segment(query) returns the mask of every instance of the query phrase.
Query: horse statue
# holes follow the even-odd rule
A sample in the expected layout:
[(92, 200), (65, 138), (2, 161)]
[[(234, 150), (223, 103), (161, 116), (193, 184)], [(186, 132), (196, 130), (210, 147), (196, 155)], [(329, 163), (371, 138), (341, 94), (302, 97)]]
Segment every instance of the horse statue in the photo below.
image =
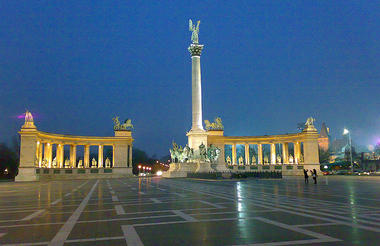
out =
[(113, 119), (114, 125), (114, 130), (128, 130), (133, 129), (133, 126), (131, 122), (131, 119), (126, 119), (122, 125), (119, 120), (119, 116), (115, 116)]
[(306, 127), (311, 126), (313, 126), (315, 121), (316, 121), (315, 118), (310, 117), (308, 118), (307, 119), (307, 120), (305, 124)]
[(204, 120), (205, 126), (207, 131), (208, 130), (223, 130), (224, 128), (223, 123), (222, 125), (222, 121), (220, 117), (216, 117), (218, 118), (215, 118), (214, 122), (210, 123), (210, 121), (206, 120)]
[(131, 119), (126, 119), (122, 125), (121, 124), (122, 129), (126, 129), (125, 130), (129, 129), (133, 129), (133, 124), (131, 123)]

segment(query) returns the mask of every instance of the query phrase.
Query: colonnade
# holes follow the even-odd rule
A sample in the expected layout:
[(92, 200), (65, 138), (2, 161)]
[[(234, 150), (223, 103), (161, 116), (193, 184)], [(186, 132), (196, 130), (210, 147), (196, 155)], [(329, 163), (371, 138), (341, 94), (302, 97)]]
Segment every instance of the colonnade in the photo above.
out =
[[(52, 168), (68, 168), (85, 167), (83, 168), (95, 167), (100, 168), (113, 166), (114, 153), (115, 145), (106, 145), (102, 144), (94, 145), (70, 144), (49, 142), (37, 141), (36, 154), (36, 159), (35, 166), (41, 168), (41, 167)], [(90, 146), (98, 146), (98, 153), (95, 163), (90, 158)], [(84, 153), (83, 159), (80, 159), (77, 163), (77, 146), (84, 146)], [(107, 157), (104, 161), (104, 148), (107, 146), (112, 147), (112, 157)], [(132, 158), (132, 146), (128, 144), (128, 162), (131, 162)], [(65, 159), (64, 152), (64, 148), (65, 144), (70, 146), (68, 158)], [(53, 145), (56, 145), (56, 153), (55, 157), (53, 157)]]
[[(303, 163), (303, 152), (301, 147), (303, 142), (292, 142), (294, 146), (294, 152), (289, 154), (289, 145), (291, 142), (282, 142), (280, 143), (224, 143), (223, 150), (226, 145), (230, 145), (232, 150), (231, 158), (225, 154), (224, 159), (227, 164), (234, 165), (240, 165), (263, 164), (298, 164)], [(237, 152), (237, 145), (244, 145), (244, 157), (238, 159)], [(263, 153), (263, 145), (265, 144), (270, 145), (270, 153), (267, 157), (267, 161)], [(250, 145), (257, 145), (257, 156), (250, 156)], [(281, 144), (281, 151), (278, 153), (276, 153), (276, 145)]]

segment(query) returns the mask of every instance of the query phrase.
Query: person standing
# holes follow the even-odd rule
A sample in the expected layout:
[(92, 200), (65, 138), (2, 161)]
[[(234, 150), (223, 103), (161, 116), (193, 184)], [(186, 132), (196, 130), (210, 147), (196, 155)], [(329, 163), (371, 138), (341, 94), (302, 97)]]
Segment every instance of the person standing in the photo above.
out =
[(308, 176), (309, 178), (308, 174), (308, 170), (306, 169), (303, 170), (304, 172), (305, 183), (308, 183)]
[(316, 169), (313, 169), (312, 171), (312, 175), (314, 182), (314, 184), (317, 184), (317, 173)]

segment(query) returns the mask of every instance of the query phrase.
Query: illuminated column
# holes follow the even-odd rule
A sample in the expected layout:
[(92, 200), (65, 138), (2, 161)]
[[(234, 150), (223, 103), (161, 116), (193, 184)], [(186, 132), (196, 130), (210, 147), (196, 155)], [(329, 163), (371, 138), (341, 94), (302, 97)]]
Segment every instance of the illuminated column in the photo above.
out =
[(47, 143), (46, 146), (45, 150), (45, 154), (48, 166), (48, 168), (51, 168), (52, 162), (52, 145), (51, 143)]
[(98, 150), (98, 167), (101, 168), (103, 167), (103, 151), (104, 147), (103, 145), (99, 145)]
[(203, 45), (195, 44), (191, 44), (188, 49), (191, 54), (192, 64), (192, 126), (191, 131), (204, 131), (202, 123), (202, 102), (201, 81), (201, 73), (200, 58), (201, 52), (203, 48)]
[(235, 165), (236, 163), (236, 144), (234, 144), (236, 143), (232, 144), (232, 164)]
[(131, 143), (129, 150), (129, 154), (128, 167), (132, 167), (132, 145)]
[(39, 140), (38, 142), (37, 140), (36, 144), (35, 157), (34, 166), (38, 167), (39, 165), (39, 154), (41, 145)]
[(295, 161), (295, 164), (299, 164), (300, 156), (300, 152), (301, 154), (300, 149), (300, 142), (296, 142), (294, 145), (294, 151), (295, 159), (294, 157)]
[(258, 163), (259, 164), (263, 164), (263, 157), (262, 148), (262, 144), (258, 144), (258, 161), (257, 159)]
[(58, 166), (61, 168), (63, 168), (64, 164), (64, 146), (63, 144), (59, 144), (57, 147), (57, 153), (59, 153), (58, 157), (57, 158)]
[(112, 167), (114, 167), (115, 163), (115, 145), (112, 145), (113, 150), (112, 153)]
[(273, 142), (271, 145), (271, 164), (276, 164), (276, 150), (275, 145)]
[(289, 162), (289, 158), (288, 147), (288, 143), (284, 143), (282, 144), (283, 152), (282, 150), (283, 154), (283, 164), (288, 164)]
[(70, 145), (70, 163), (71, 167), (75, 168), (76, 166), (76, 145)]
[(90, 151), (90, 147), (89, 145), (85, 145), (84, 154), (84, 166), (85, 168), (89, 168), (89, 161)]
[(40, 144), (38, 156), (38, 166), (40, 167), (42, 166), (43, 154), (43, 145), (44, 145), (41, 141)]
[(249, 165), (250, 163), (250, 157), (249, 148), (249, 144), (245, 144), (245, 161), (246, 165)]

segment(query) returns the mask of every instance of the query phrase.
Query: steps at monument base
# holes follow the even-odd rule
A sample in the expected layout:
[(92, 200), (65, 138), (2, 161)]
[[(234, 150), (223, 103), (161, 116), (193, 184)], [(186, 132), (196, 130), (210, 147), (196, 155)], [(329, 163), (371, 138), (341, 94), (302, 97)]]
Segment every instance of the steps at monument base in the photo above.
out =
[(93, 179), (112, 178), (135, 177), (132, 173), (132, 168), (30, 168), (26, 170), (21, 169), (18, 176), (16, 176), (16, 179), (20, 179), (20, 181), (33, 181), (56, 180), (81, 179)]

